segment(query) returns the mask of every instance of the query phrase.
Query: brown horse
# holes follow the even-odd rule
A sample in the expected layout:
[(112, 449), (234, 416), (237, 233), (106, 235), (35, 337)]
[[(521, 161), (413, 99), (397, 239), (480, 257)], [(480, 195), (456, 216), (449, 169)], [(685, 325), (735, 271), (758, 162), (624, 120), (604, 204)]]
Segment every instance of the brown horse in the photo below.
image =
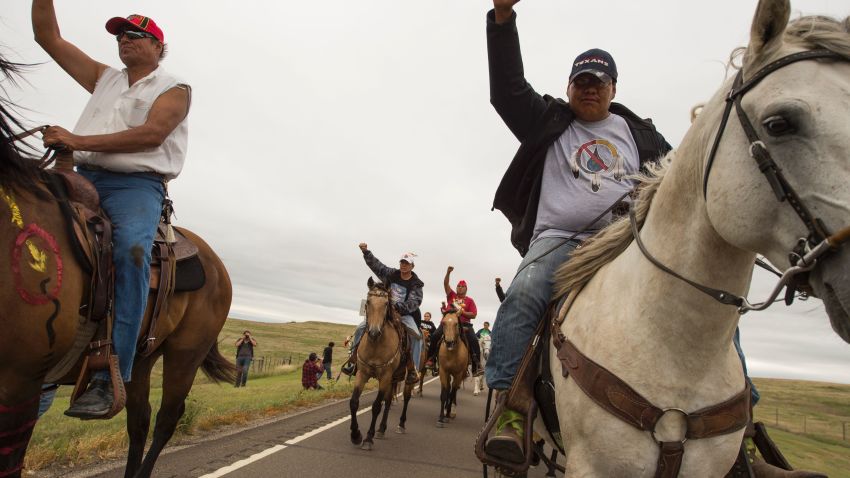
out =
[[(353, 445), (360, 445), (363, 450), (371, 450), (373, 446), (373, 439), (376, 435), (375, 427), (378, 415), (381, 415), (382, 403), (385, 408), (378, 433), (378, 437), (383, 437), (387, 427), (387, 419), (393, 396), (394, 384), (393, 375), (402, 359), (401, 324), (396, 312), (390, 305), (389, 291), (384, 283), (376, 282), (370, 277), (367, 282), (369, 290), (366, 301), (366, 315), (367, 329), (356, 350), (357, 370), (353, 392), (349, 402), (351, 415), (350, 438)], [(372, 419), (366, 438), (363, 438), (358, 426), (357, 417), (360, 396), (365, 385), (371, 377), (379, 381), (377, 396), (372, 406)], [(410, 395), (406, 392), (405, 409)], [(403, 420), (399, 427), (403, 431)]]
[(444, 314), (442, 322), (444, 336), (438, 352), (439, 366), (439, 373), (441, 385), (440, 413), (437, 423), (437, 427), (443, 427), (449, 418), (453, 418), (452, 405), (456, 403), (457, 391), (465, 377), (469, 363), (469, 354), (467, 346), (461, 339), (461, 330), (456, 310), (452, 309)]
[[(0, 308), (0, 418), (0, 477), (19, 477), (26, 449), (36, 422), (41, 386), (47, 373), (63, 358), (74, 342), (80, 322), (80, 304), (89, 278), (75, 258), (65, 222), (58, 204), (45, 187), (45, 174), (23, 150), (12, 143), (12, 127), (24, 129), (9, 113), (0, 97), (0, 251)], [(125, 477), (150, 477), (156, 459), (172, 435), (184, 409), (184, 402), (199, 366), (212, 380), (232, 380), (235, 367), (220, 355), (217, 346), (217, 336), (227, 317), (231, 300), (231, 283), (225, 267), (209, 246), (192, 233), (183, 231), (197, 245), (206, 276), (206, 284), (197, 291), (176, 294), (170, 299), (157, 331), (158, 347), (150, 356), (135, 360), (131, 382), (127, 384), (127, 425), (130, 440)], [(164, 357), (163, 396), (154, 431), (153, 441), (146, 457), (144, 451), (150, 421), (149, 379), (152, 366), (160, 356)], [(15, 66), (0, 57), (0, 78), (14, 72)], [(145, 321), (149, 321), (151, 301)]]

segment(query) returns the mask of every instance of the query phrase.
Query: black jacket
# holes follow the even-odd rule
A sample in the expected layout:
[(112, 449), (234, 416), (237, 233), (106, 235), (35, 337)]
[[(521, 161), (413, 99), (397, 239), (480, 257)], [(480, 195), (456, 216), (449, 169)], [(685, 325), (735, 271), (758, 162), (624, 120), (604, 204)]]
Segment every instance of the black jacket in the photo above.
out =
[[(545, 160), (548, 149), (569, 126), (575, 117), (567, 102), (547, 95), (543, 96), (537, 93), (525, 79), (522, 61), (515, 12), (510, 20), (500, 25), (495, 23), (495, 15), (492, 9), (487, 16), (487, 37), (491, 103), (511, 131), (521, 143), (496, 192), (492, 208), (502, 211), (512, 225), (511, 242), (523, 257), (528, 250), (535, 225)], [(641, 166), (650, 161), (655, 161), (672, 149), (662, 135), (658, 133), (650, 120), (641, 118), (621, 104), (613, 103), (608, 110), (625, 118), (637, 147)]]

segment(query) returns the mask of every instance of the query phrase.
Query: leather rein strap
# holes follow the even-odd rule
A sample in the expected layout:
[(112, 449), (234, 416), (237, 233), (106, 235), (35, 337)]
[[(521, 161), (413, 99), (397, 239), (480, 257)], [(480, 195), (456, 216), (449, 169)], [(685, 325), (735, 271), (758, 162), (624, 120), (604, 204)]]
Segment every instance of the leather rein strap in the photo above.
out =
[[(561, 328), (564, 319), (555, 318), (552, 323), (552, 339), (562, 366), (563, 377), (571, 377), (586, 395), (598, 405), (613, 415), (640, 430), (650, 432), (660, 449), (655, 478), (673, 478), (678, 476), (684, 452), (684, 443), (689, 439), (699, 439), (728, 434), (745, 427), (750, 418), (750, 386), (747, 382), (743, 390), (724, 402), (689, 413), (679, 408), (662, 409), (654, 405), (613, 373), (584, 355), (576, 346), (563, 335)], [(663, 416), (670, 412), (678, 413), (685, 419), (685, 435), (680, 441), (660, 441), (656, 436), (656, 426)], [(573, 291), (562, 307), (569, 309), (581, 290)], [(566, 318), (566, 311), (559, 316)]]

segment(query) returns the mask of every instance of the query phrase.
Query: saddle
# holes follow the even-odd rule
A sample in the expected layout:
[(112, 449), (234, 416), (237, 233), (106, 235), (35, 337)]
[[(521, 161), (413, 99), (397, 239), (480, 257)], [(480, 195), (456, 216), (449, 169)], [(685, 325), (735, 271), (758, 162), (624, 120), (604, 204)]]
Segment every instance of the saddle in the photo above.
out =
[[(94, 186), (82, 176), (70, 169), (70, 160), (57, 161), (57, 167), (45, 170), (48, 189), (55, 198), (66, 221), (68, 237), (75, 259), (91, 279), (81, 300), (80, 322), (74, 342), (68, 352), (46, 376), (45, 383), (76, 383), (71, 402), (84, 393), (91, 372), (108, 368), (113, 384), (113, 410), (105, 418), (110, 418), (122, 410), (125, 400), (125, 394), (118, 367), (118, 358), (114, 355), (111, 338), (113, 314), (114, 284), (112, 257), (112, 226), (106, 214), (100, 207), (99, 196)], [(169, 223), (170, 211), (170, 200), (166, 200), (163, 222), (160, 226), (153, 246), (151, 269), (151, 291), (157, 294), (154, 311), (139, 347), (139, 353), (146, 356), (153, 352), (158, 344), (152, 337), (169, 297), (174, 291), (195, 290), (203, 286), (205, 278), (197, 247), (181, 233), (174, 234)], [(75, 382), (71, 378), (77, 365), (81, 369)], [(85, 351), (89, 353), (80, 362), (80, 358)]]
[[(563, 377), (572, 376), (583, 392), (604, 409), (637, 428), (654, 433), (654, 426), (664, 413), (609, 371), (583, 355), (560, 331), (567, 310), (579, 291), (575, 291), (557, 301), (551, 302), (545, 316), (549, 320), (541, 320), (527, 349), (509, 391), (498, 397), (495, 409), (476, 439), (475, 452), (482, 463), (500, 468), (505, 473), (512, 475), (523, 475), (534, 460), (541, 459), (551, 467), (565, 472), (563, 467), (554, 463), (554, 454), (550, 460), (542, 454), (542, 446), (532, 443), (534, 420), (539, 410), (546, 431), (560, 453), (565, 452), (556, 406), (549, 347), (553, 345), (558, 349), (557, 356), (561, 362)], [(785, 470), (793, 470), (768, 434), (763, 423), (751, 424), (752, 411), (749, 402), (750, 388), (748, 383), (743, 391), (725, 402), (690, 413), (683, 412), (688, 424), (686, 439), (697, 439), (729, 433), (747, 426), (746, 436), (752, 437), (757, 449), (767, 463)], [(526, 416), (524, 435), (525, 462), (521, 464), (507, 462), (486, 453), (484, 445), (496, 421), (506, 407)], [(656, 478), (677, 477), (684, 450), (680, 442), (658, 442), (660, 450)], [(749, 478), (754, 477), (743, 443), (737, 460), (727, 478)], [(566, 309), (558, 315), (566, 302)]]

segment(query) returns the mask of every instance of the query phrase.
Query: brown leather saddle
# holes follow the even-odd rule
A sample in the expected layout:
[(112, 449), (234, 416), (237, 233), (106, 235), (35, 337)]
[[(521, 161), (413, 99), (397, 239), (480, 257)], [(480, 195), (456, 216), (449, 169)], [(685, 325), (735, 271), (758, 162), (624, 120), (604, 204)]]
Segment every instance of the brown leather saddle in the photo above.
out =
[[(112, 226), (106, 214), (100, 207), (99, 196), (94, 186), (82, 176), (71, 170), (67, 162), (63, 168), (58, 166), (45, 171), (45, 178), (48, 189), (55, 198), (66, 221), (68, 235), (76, 261), (91, 278), (80, 302), (80, 323), (72, 346), (45, 378), (46, 383), (72, 383), (75, 375), (77, 386), (72, 397), (76, 398), (83, 393), (91, 371), (108, 368), (112, 377), (114, 395), (113, 413), (103, 418), (109, 418), (120, 411), (125, 401), (123, 382), (118, 371), (118, 361), (112, 350), (111, 334), (113, 317), (111, 307), (114, 297), (112, 257)], [(146, 355), (152, 353), (160, 342), (151, 339), (159, 317), (166, 308), (168, 298), (176, 290), (195, 290), (203, 286), (205, 278), (197, 247), (180, 231), (169, 233), (170, 225), (161, 224), (153, 246), (151, 269), (151, 292), (156, 294), (155, 308), (146, 330), (142, 330), (139, 353)]]

